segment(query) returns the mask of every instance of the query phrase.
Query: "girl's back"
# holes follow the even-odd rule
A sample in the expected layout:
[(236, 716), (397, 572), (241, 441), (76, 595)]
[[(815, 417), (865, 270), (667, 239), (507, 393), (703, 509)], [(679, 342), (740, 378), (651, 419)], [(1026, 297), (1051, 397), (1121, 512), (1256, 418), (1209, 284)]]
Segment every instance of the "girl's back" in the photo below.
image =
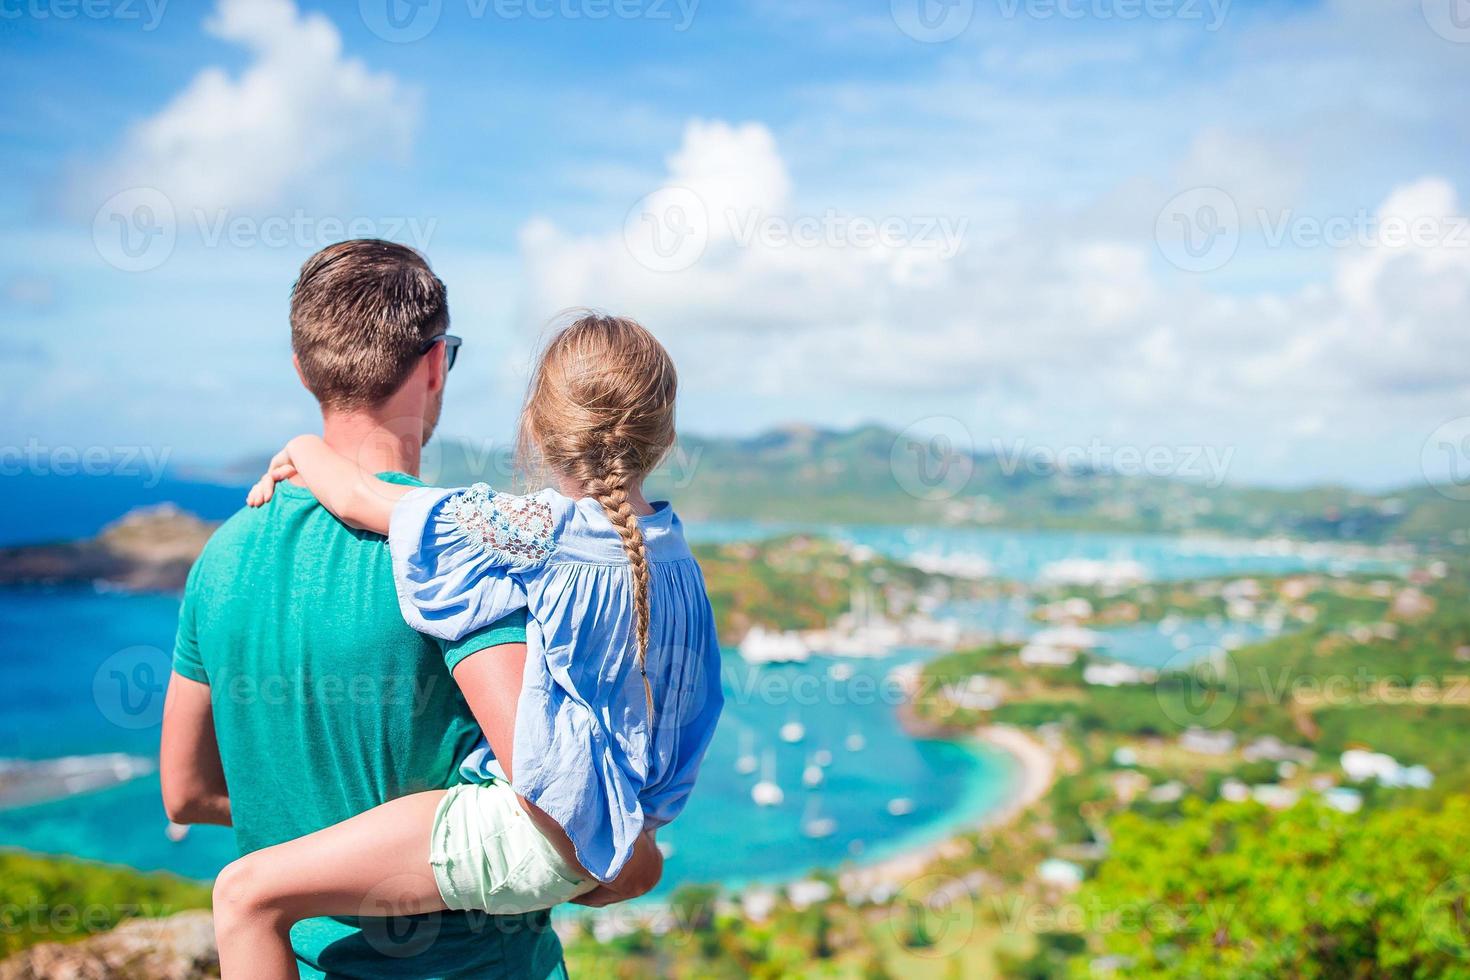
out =
[[(637, 516), (648, 599), (647, 654), (640, 660), (636, 635), (638, 578), (621, 536), (601, 504), (587, 496), (576, 501), (550, 488), (525, 497), (499, 493), (482, 484), (463, 490), (417, 490), (406, 496), (394, 511), (390, 534), (403, 613), (416, 629), (442, 637), (460, 636), (523, 605), (528, 610), (528, 659), (515, 730), (516, 791), (554, 818), (566, 831), (583, 866), (601, 878), (617, 874), (641, 830), (666, 824), (683, 808), (722, 706), (718, 641), (702, 575), (684, 539), (680, 521), (667, 503), (655, 503), (650, 514)], [(484, 776), (489, 752), (480, 750), (467, 762), (471, 776)]]

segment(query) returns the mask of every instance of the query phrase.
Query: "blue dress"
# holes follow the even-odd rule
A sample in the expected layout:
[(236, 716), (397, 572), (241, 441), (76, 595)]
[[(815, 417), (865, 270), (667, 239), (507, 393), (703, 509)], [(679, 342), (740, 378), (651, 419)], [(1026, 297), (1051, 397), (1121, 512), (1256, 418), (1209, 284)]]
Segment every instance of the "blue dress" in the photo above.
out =
[[(589, 498), (574, 500), (550, 488), (524, 497), (496, 492), (483, 483), (464, 490), (420, 488), (405, 495), (392, 512), (389, 540), (400, 607), (410, 626), (443, 639), (458, 639), (520, 608), (527, 609), (527, 658), (514, 735), (514, 789), (552, 817), (567, 831), (581, 864), (600, 881), (612, 880), (627, 861), (640, 831), (669, 823), (684, 807), (721, 710), (720, 656), (713, 616), (701, 572), (684, 539), (680, 522), (666, 502), (656, 503), (654, 514), (639, 518), (650, 565), (650, 623), (646, 665), (653, 696), (652, 724), (637, 658), (632, 573), (619, 537), (599, 503)], [(489, 747), (482, 745), (467, 762), (477, 776), (488, 777)]]

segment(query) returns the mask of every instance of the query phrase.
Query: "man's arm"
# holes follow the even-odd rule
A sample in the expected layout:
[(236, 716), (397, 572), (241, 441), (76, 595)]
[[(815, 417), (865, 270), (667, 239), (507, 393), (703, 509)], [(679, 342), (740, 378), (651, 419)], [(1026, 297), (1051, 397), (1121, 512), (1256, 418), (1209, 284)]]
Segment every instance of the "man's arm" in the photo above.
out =
[[(513, 754), (515, 715), (522, 684), (526, 651), (525, 643), (506, 643), (484, 649), (461, 660), (453, 669), (453, 676), (484, 733), (496, 758), (513, 784)], [(599, 907), (640, 896), (658, 884), (662, 874), (663, 858), (650, 832), (640, 838), (629, 861), (613, 882), (601, 886), (575, 900), (577, 904)]]
[(167, 691), (163, 716), (160, 752), (160, 778), (164, 808), (170, 820), (183, 824), (214, 824), (227, 826), (231, 824), (230, 802), (215, 734), (209, 686), (174, 672)]

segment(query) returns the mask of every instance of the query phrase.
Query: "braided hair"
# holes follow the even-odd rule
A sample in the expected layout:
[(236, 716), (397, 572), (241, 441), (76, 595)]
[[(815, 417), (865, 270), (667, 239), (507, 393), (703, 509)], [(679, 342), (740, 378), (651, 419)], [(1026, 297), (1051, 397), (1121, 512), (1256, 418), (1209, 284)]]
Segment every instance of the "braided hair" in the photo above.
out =
[(650, 623), (650, 572), (646, 542), (629, 497), (667, 452), (674, 439), (674, 407), (678, 379), (670, 356), (653, 335), (633, 319), (580, 310), (572, 321), (553, 336), (541, 356), (533, 376), (522, 413), (519, 440), (523, 463), (536, 459), (600, 504), (619, 536), (630, 567), (634, 590), (636, 654), (651, 718), (655, 707), (646, 668)]

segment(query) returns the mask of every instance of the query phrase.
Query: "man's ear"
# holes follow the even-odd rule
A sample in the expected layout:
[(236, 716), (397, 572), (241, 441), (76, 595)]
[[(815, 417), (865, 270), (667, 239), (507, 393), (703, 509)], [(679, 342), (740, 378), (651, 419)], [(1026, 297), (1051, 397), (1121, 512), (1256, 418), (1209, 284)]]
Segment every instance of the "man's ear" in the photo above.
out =
[(299, 359), (293, 351), (291, 360), (297, 376), (303, 387), (309, 388), (303, 374)]
[(444, 386), (446, 379), (445, 367), (447, 352), (447, 345), (441, 342), (435, 344), (424, 357), (425, 364), (421, 367), (428, 372), (427, 380), (429, 393), (434, 393)]

